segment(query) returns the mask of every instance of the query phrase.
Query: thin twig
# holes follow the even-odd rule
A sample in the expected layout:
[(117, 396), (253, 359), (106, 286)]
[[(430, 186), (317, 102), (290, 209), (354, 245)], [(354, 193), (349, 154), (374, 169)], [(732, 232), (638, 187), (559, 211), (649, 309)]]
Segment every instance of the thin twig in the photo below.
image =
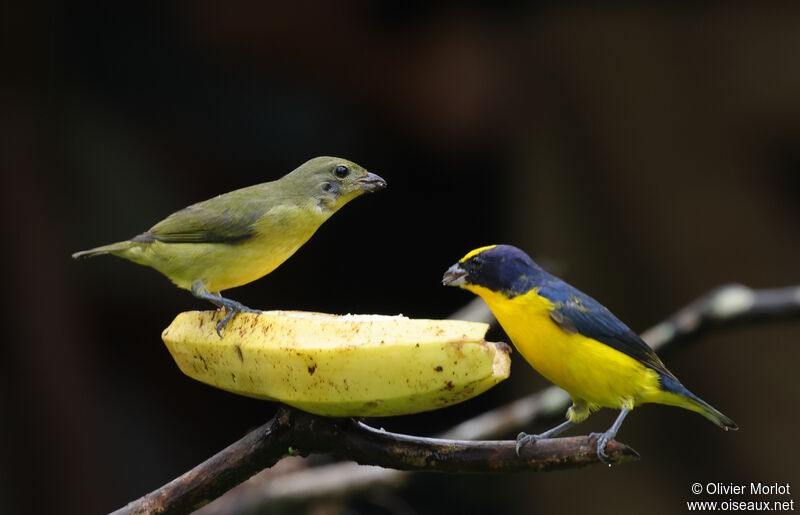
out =
[[(167, 513), (184, 513), (197, 509), (259, 470), (272, 465), (285, 456), (293, 454), (328, 453), (353, 460), (359, 463), (401, 470), (421, 470), (451, 472), (483, 472), (529, 470), (545, 471), (581, 467), (598, 462), (595, 443), (588, 436), (547, 440), (528, 447), (517, 457), (514, 441), (484, 441), (450, 440), (403, 435), (380, 430), (350, 419), (337, 419), (318, 416), (282, 406), (271, 421), (170, 483), (115, 512), (119, 514)], [(626, 445), (611, 441), (606, 448), (609, 463), (621, 463), (638, 459), (638, 454)]]
[(280, 419), (284, 412), (279, 411), (273, 419), (218, 453), (206, 461), (160, 488), (130, 503), (112, 514), (189, 513), (203, 506), (235, 485), (245, 480), (257, 472), (273, 465), (287, 455), (287, 448), (283, 443), (284, 433), (273, 430), (282, 425)]
[[(800, 286), (755, 290), (739, 284), (732, 284), (719, 287), (700, 297), (665, 320), (641, 335), (654, 350), (663, 351), (703, 332), (740, 324), (800, 317)], [(409, 477), (408, 473), (396, 470), (362, 466), (351, 462), (342, 462), (297, 471), (262, 482), (257, 476), (203, 509), (199, 514), (212, 515), (235, 512), (248, 513), (281, 504), (307, 503), (318, 499), (340, 497), (380, 485), (400, 485)], [(440, 435), (444, 438), (463, 439), (483, 439), (499, 437), (532, 425), (538, 421), (563, 415), (570, 402), (568, 395), (558, 387), (550, 387), (463, 422)], [(488, 322), (494, 320), (486, 304), (478, 298), (454, 314), (451, 318)]]

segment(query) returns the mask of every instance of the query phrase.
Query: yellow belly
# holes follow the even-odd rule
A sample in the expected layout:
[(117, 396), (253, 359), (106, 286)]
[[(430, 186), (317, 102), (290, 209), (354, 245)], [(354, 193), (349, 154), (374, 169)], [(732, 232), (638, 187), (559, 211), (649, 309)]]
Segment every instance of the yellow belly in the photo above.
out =
[(141, 264), (154, 268), (166, 276), (180, 288), (190, 289), (193, 283), (201, 280), (209, 292), (218, 292), (246, 284), (262, 277), (275, 269), (305, 244), (328, 216), (297, 216), (292, 219), (282, 218), (279, 225), (270, 219), (260, 223), (258, 235), (238, 243), (164, 243), (159, 241), (134, 247), (124, 252), (121, 256)]
[(533, 368), (550, 381), (568, 392), (573, 399), (585, 401), (594, 407), (621, 408), (654, 401), (662, 396), (657, 373), (629, 356), (593, 339), (564, 331), (549, 318), (552, 303), (532, 292), (511, 299), (481, 287), (469, 286), (471, 290), (484, 298), (519, 352)]
[(151, 265), (168, 277), (179, 287), (187, 289), (197, 280), (202, 280), (208, 291), (218, 292), (240, 286), (256, 280), (270, 273), (292, 255), (305, 241), (288, 241), (282, 238), (281, 241), (249, 241), (235, 245), (215, 244), (165, 244), (157, 242), (149, 249), (158, 256), (156, 260), (159, 266)]

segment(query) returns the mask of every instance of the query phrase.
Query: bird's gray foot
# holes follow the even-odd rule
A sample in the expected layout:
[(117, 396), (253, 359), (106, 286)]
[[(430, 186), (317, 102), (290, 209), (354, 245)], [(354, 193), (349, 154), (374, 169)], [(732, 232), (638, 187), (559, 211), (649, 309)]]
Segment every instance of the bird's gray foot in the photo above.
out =
[(238, 311), (236, 310), (228, 310), (226, 314), (216, 325), (216, 331), (219, 337), (222, 338), (221, 331), (226, 327), (229, 322)]
[(519, 457), (521, 450), (524, 446), (537, 441), (552, 438), (560, 434), (573, 425), (571, 421), (567, 420), (561, 424), (542, 433), (537, 435), (535, 434), (527, 434), (523, 432), (517, 434), (515, 450), (516, 448), (516, 453)]
[(597, 438), (597, 446), (596, 451), (598, 458), (601, 462), (610, 466), (610, 463), (607, 462), (608, 455), (606, 454), (605, 449), (608, 442), (613, 439), (616, 435), (609, 430), (605, 432), (601, 433), (593, 432), (589, 434), (589, 438)]
[(221, 308), (227, 310), (225, 317), (216, 324), (216, 331), (219, 337), (222, 337), (221, 332), (235, 315), (240, 312), (255, 313), (260, 314), (261, 310), (252, 309), (236, 301), (223, 297), (218, 293), (212, 293), (208, 291), (202, 281), (198, 281), (191, 285), (190, 291), (195, 297), (206, 300)]
[(617, 418), (609, 430), (603, 433), (590, 433), (590, 438), (597, 437), (597, 448), (596, 452), (599, 460), (610, 467), (611, 465), (607, 460), (608, 456), (605, 451), (606, 446), (608, 442), (614, 439), (623, 421), (631, 409), (626, 407), (621, 410)]
[(235, 315), (240, 312), (260, 314), (263, 311), (250, 308), (238, 302), (219, 296), (221, 307), (227, 310), (225, 317), (216, 324), (216, 331), (219, 337), (222, 337), (221, 332)]
[(522, 432), (517, 435), (516, 442), (515, 450), (517, 455), (519, 456), (521, 450), (524, 446), (535, 442), (540, 439), (539, 435), (531, 434), (527, 434)]

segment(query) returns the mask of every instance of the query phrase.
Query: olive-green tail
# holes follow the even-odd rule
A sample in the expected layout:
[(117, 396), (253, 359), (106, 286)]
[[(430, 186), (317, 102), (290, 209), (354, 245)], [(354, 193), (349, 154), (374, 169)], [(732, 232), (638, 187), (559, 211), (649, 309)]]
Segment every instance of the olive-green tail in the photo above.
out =
[(683, 401), (679, 406), (690, 410), (700, 414), (726, 431), (731, 430), (737, 430), (738, 426), (734, 421), (694, 394), (673, 378), (665, 375), (661, 374), (660, 381), (662, 386), (666, 391), (674, 393), (681, 397)]
[(92, 257), (98, 255), (121, 252), (127, 250), (136, 244), (128, 240), (114, 243), (79, 252), (72, 254), (72, 259), (78, 259)]

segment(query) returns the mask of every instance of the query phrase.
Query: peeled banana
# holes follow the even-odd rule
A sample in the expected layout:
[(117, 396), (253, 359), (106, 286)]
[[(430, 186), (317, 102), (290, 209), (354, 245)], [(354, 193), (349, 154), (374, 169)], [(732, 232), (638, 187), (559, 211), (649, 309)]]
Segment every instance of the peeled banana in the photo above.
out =
[(374, 315), (336, 315), (291, 311), (271, 311), (258, 314), (240, 313), (229, 323), (221, 339), (214, 330), (218, 313), (213, 311), (180, 313), (161, 336), (182, 372), (199, 381), (238, 394), (281, 402), (312, 413), (328, 416), (387, 416), (416, 413), (441, 408), (476, 396), (508, 377), (510, 366), (509, 349), (505, 344), (485, 342), (488, 324), (450, 320), (426, 320)]

